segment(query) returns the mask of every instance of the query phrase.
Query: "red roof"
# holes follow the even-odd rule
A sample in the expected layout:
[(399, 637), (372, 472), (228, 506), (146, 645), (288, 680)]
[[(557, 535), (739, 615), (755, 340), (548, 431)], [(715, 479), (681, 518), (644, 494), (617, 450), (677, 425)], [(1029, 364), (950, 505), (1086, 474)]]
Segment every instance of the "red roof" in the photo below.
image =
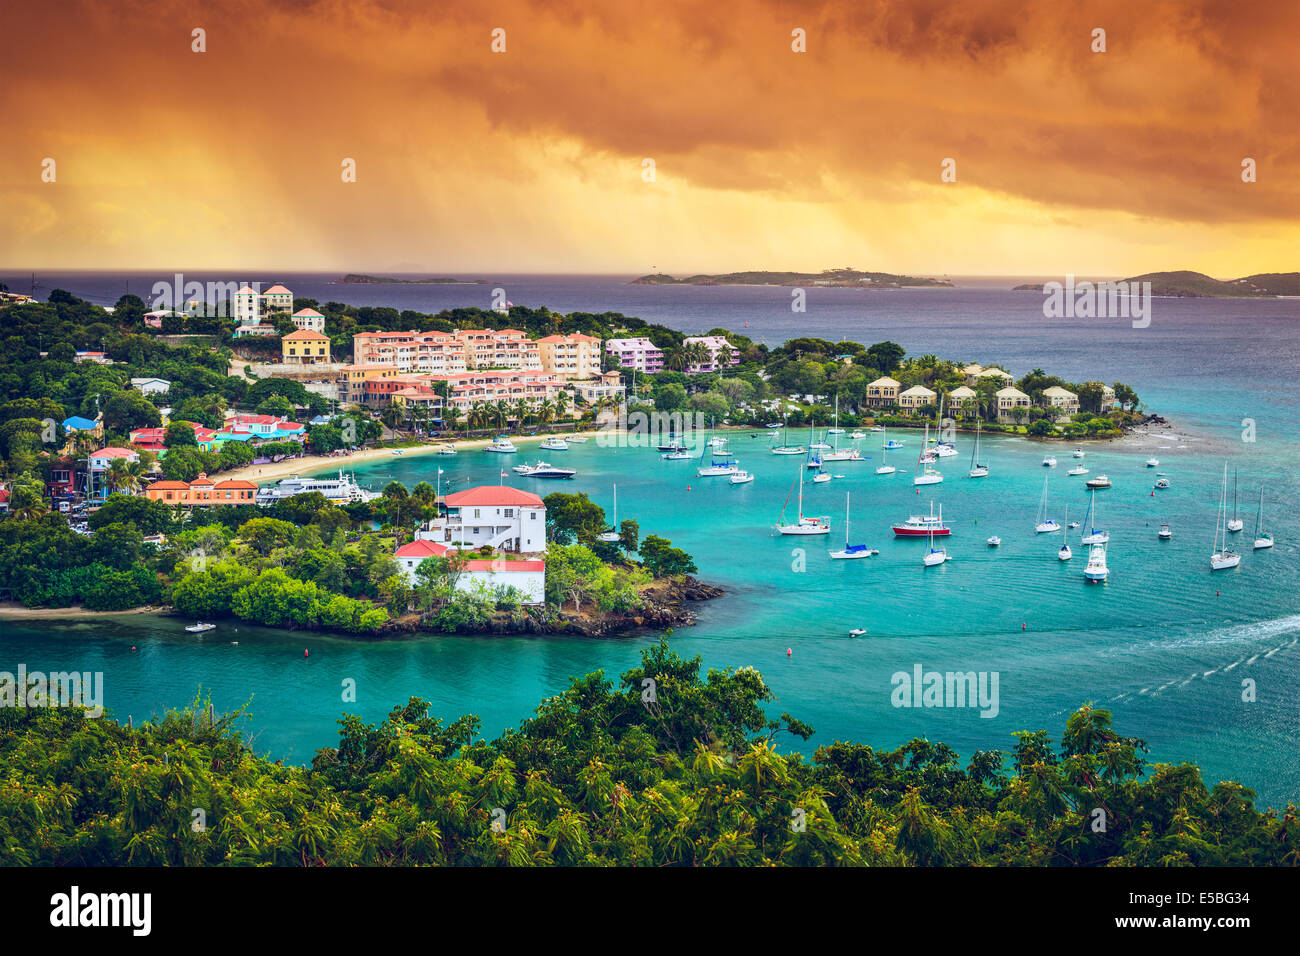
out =
[(445, 555), (450, 549), (445, 546), (426, 539), (419, 539), (398, 548), (395, 553), (396, 557), (425, 558)]
[(240, 479), (227, 479), (216, 483), (215, 489), (257, 489), (258, 487), (255, 483)]
[(92, 453), (90, 457), (95, 458), (128, 458), (138, 456), (135, 451), (130, 450), (119, 447), (109, 446)]
[(290, 291), (282, 285), (278, 284), (266, 290), (262, 295), (277, 294), (288, 294)]
[(446, 497), (446, 503), (448, 507), (487, 506), (519, 506), (544, 507), (543, 500), (536, 494), (507, 486), (490, 486), (481, 486), (452, 494)]

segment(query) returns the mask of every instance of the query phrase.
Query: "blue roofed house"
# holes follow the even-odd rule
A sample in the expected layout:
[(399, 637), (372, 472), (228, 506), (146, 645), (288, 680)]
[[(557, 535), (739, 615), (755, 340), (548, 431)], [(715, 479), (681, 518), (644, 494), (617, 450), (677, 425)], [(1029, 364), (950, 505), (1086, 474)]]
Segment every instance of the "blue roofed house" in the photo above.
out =
[(66, 433), (87, 432), (97, 438), (103, 438), (103, 426), (101, 421), (93, 420), (78, 416), (70, 416), (63, 421), (62, 425)]

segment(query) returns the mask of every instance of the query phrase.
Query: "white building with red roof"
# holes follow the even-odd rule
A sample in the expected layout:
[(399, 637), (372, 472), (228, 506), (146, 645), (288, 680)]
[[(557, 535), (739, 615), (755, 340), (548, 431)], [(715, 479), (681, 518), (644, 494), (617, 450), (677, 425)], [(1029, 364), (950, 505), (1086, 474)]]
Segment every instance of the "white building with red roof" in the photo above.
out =
[(464, 549), (490, 548), (507, 552), (541, 554), (546, 550), (545, 525), (545, 506), (539, 495), (504, 485), (487, 485), (447, 495), (444, 499), (447, 514), (431, 522), (427, 530), (417, 531), (417, 537)]
[[(522, 558), (499, 554), (488, 558), (470, 559), (454, 582), (457, 590), (474, 593), (482, 588), (491, 594), (505, 588), (512, 588), (523, 595), (522, 603), (536, 606), (545, 602), (545, 561), (541, 558)], [(445, 556), (457, 552), (453, 547), (425, 538), (418, 539), (396, 549), (395, 558), (404, 577), (413, 586), (417, 581), (417, 569), (426, 559)]]

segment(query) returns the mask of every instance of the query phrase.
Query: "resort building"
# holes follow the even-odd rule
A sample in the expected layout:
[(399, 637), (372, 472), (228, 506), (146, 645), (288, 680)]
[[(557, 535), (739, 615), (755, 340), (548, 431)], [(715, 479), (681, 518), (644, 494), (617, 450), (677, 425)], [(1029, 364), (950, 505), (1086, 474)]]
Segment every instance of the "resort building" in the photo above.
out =
[[(545, 598), (545, 561), (541, 559), (508, 559), (500, 555), (490, 559), (477, 559), (466, 562), (464, 568), (456, 578), (455, 585), (456, 590), (473, 593), (484, 587), (490, 592), (512, 587), (523, 595), (522, 604), (542, 605)], [(444, 556), (454, 550), (429, 539), (418, 539), (397, 549), (394, 556), (407, 582), (413, 585), (417, 582), (416, 571), (421, 563), (428, 558)]]
[(473, 488), (445, 496), (446, 514), (428, 523), (427, 529), (416, 532), (417, 539), (432, 541), (466, 550), (488, 547), (507, 552), (539, 554), (545, 551), (545, 506), (541, 497), (533, 493), (502, 485), (488, 485)]
[(966, 385), (962, 385), (950, 391), (947, 396), (947, 405), (950, 413), (957, 413), (963, 411), (967, 402), (978, 403), (978, 395), (973, 389)]
[(664, 370), (664, 353), (646, 337), (611, 339), (606, 342), (605, 351), (614, 357), (620, 367), (631, 368), (644, 373), (658, 373)]
[(898, 404), (899, 392), (901, 383), (886, 375), (870, 383), (867, 388), (866, 402), (869, 407), (876, 408), (883, 408)]
[(968, 385), (975, 385), (978, 380), (978, 376), (984, 371), (983, 366), (976, 364), (970, 364), (961, 369), (961, 371)]
[(1014, 410), (1016, 408), (1024, 408), (1026, 416), (1030, 403), (1030, 399), (1028, 395), (1013, 386), (1009, 385), (997, 391), (996, 395), (998, 406), (998, 420), (1004, 422), (1015, 422)]
[(456, 375), (436, 376), (450, 383), (447, 405), (453, 405), (465, 413), (477, 402), (491, 403), (506, 401), (513, 403), (522, 400), (535, 404), (554, 397), (558, 393), (566, 390), (567, 383), (551, 378), (540, 372), (508, 371), (475, 371)]
[(1079, 411), (1079, 399), (1077, 394), (1059, 386), (1052, 386), (1042, 391), (1042, 397), (1045, 404), (1054, 410), (1058, 421), (1065, 420)]
[(249, 286), (245, 285), (231, 296), (232, 309), (235, 325), (253, 325), (258, 323), (260, 315), (260, 293)]
[(402, 373), (395, 365), (381, 365), (351, 364), (343, 367), (337, 379), (338, 400), (345, 404), (364, 404), (366, 397), (365, 383), (371, 380), (394, 379)]
[(293, 312), (293, 296), (290, 290), (278, 284), (271, 287), (261, 294), (261, 306), (264, 312)]
[(936, 405), (937, 399), (937, 393), (924, 386), (916, 385), (898, 394), (897, 403), (902, 409), (914, 412), (923, 407)]
[(202, 473), (192, 482), (162, 480), (154, 482), (146, 488), (144, 494), (149, 500), (190, 507), (220, 505), (254, 505), (258, 486), (252, 482), (236, 479), (231, 479), (215, 482)]
[(330, 338), (322, 333), (305, 329), (300, 329), (281, 338), (283, 364), (297, 365), (326, 364), (330, 363)]
[(538, 343), (530, 340), (525, 332), (514, 329), (495, 330), (483, 329), (457, 330), (453, 334), (463, 347), (465, 366), (469, 369), (512, 369), (536, 371), (543, 371)]
[(601, 339), (580, 333), (566, 336), (552, 335), (537, 340), (542, 371), (553, 378), (568, 380), (592, 378), (601, 374)]
[(305, 308), (293, 313), (291, 319), (296, 327), (300, 330), (307, 330), (324, 333), (325, 317), (315, 309)]
[(419, 332), (413, 330), (405, 332), (383, 332), (357, 333), (353, 338), (353, 358), (356, 366), (375, 365), (391, 367), (402, 373), (442, 374), (464, 372), (467, 368), (464, 345), (454, 334), (441, 332)]
[(709, 361), (690, 364), (686, 374), (696, 374), (720, 371), (722, 369), (740, 364), (740, 353), (738, 348), (734, 346), (723, 336), (685, 337), (683, 346), (701, 345), (709, 350), (711, 357)]

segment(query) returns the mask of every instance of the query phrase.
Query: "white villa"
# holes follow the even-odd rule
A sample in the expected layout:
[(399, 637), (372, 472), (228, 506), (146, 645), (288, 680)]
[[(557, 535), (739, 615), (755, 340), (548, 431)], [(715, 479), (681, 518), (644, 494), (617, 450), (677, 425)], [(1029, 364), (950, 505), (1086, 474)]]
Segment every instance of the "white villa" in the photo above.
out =
[[(447, 514), (428, 523), (427, 527), (416, 532), (415, 540), (398, 548), (395, 557), (405, 577), (413, 584), (417, 567), (426, 558), (445, 555), (453, 551), (476, 550), (486, 546), (500, 553), (469, 561), (465, 571), (457, 580), (456, 587), (461, 590), (473, 590), (479, 582), (490, 588), (513, 587), (527, 596), (525, 603), (543, 604), (545, 583), (545, 506), (539, 495), (506, 486), (480, 486), (444, 497)], [(518, 560), (512, 554), (530, 555)]]
[(1056, 411), (1057, 421), (1064, 420), (1079, 412), (1079, 399), (1077, 394), (1059, 386), (1052, 386), (1043, 390), (1042, 396), (1045, 403)]

